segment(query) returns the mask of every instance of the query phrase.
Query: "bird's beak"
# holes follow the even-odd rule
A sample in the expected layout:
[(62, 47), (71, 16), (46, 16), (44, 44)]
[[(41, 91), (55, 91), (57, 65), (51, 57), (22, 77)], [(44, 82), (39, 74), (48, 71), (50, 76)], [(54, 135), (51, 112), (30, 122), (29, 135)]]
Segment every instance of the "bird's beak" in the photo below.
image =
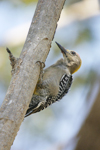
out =
[(69, 52), (69, 50), (67, 50), (59, 44), (60, 43), (55, 42), (60, 49), (62, 53), (66, 55), (66, 57)]

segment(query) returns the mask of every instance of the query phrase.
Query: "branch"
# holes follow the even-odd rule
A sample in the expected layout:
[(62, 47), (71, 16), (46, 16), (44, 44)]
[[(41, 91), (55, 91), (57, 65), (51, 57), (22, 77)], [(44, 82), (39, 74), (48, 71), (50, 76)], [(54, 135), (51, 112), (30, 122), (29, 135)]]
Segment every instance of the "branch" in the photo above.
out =
[(9, 58), (11, 63), (12, 69), (12, 70), (11, 72), (12, 76), (15, 71), (15, 66), (17, 63), (18, 59), (13, 56), (11, 52), (7, 47), (6, 49), (9, 54)]
[[(51, 46), (51, 42), (54, 36), (55, 31), (57, 26), (57, 22), (60, 16), (61, 11), (63, 7), (65, 0), (39, 0), (37, 6), (34, 17), (33, 17), (32, 21), (27, 38), (25, 42), (24, 46), (19, 58), (14, 60), (14, 65), (12, 69), (14, 70), (10, 84), (6, 95), (2, 105), (0, 109), (0, 150), (9, 150), (13, 142), (21, 124), (24, 118), (26, 111), (28, 107), (39, 76), (40, 68), (38, 64), (36, 62), (38, 61), (45, 62), (47, 56), (49, 52), (49, 50)], [(10, 53), (8, 49), (9, 55)]]

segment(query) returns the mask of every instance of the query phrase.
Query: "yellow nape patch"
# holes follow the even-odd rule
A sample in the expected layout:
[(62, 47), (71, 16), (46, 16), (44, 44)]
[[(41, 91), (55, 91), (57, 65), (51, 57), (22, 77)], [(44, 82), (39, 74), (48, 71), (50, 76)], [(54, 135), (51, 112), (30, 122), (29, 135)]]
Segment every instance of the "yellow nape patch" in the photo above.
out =
[(71, 73), (73, 74), (78, 71), (81, 66), (82, 62), (83, 61), (80, 61), (80, 65)]

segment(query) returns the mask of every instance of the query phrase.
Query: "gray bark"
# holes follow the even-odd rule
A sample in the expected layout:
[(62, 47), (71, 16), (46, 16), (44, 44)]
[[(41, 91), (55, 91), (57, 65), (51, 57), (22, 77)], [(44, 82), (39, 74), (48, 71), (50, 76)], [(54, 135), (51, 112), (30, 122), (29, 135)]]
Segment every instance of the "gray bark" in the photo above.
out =
[(38, 61), (45, 62), (47, 56), (50, 48), (51, 46), (51, 42), (54, 36), (55, 31), (57, 26), (57, 22), (60, 16), (61, 11), (63, 7), (65, 0), (39, 0), (37, 6), (34, 17), (33, 17), (32, 21), (27, 38), (25, 42), (24, 46), (19, 58), (17, 59), (12, 72), (12, 78), (6, 95), (2, 105), (0, 109), (0, 150), (10, 150), (11, 145), (12, 145), (16, 135), (18, 131), (22, 121), (23, 121), (25, 113), (28, 107), (30, 101), (37, 82), (38, 80), (40, 70), (39, 65), (35, 63)]

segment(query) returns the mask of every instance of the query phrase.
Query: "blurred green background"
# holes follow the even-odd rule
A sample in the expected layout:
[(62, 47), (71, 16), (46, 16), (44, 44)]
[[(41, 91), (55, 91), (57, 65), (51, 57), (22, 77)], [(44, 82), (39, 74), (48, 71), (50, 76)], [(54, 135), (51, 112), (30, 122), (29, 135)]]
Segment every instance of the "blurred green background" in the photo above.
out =
[[(82, 59), (82, 65), (79, 71), (73, 75), (74, 80), (71, 88), (68, 94), (59, 102), (57, 102), (51, 106), (39, 113), (32, 115), (24, 120), (16, 137), (11, 150), (74, 150), (75, 146), (77, 142), (72, 140), (77, 134), (81, 126), (89, 112), (97, 96), (98, 92), (100, 92), (99, 82), (100, 80), (100, 19), (99, 4), (98, 0), (67, 0), (62, 11), (61, 15), (55, 35), (50, 52), (46, 61), (46, 68), (52, 64), (62, 57), (62, 55), (59, 50), (54, 41), (56, 41), (66, 48), (77, 51)], [(9, 59), (8, 55), (6, 51), (6, 47), (8, 47), (16, 57), (19, 57), (21, 51), (27, 35), (36, 6), (38, 0), (0, 0), (0, 63), (0, 106), (4, 98), (11, 79), (11, 68)]]

